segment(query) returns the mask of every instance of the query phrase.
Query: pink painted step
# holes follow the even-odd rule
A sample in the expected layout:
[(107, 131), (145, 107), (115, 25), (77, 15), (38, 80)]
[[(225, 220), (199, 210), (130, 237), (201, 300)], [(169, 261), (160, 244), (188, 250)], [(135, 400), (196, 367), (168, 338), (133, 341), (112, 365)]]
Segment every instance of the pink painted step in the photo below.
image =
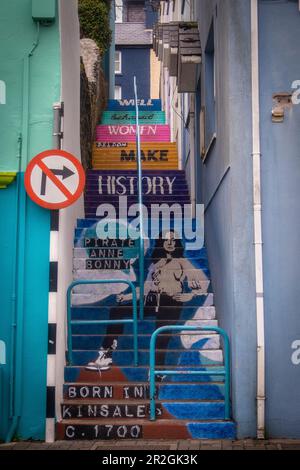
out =
[[(136, 136), (136, 125), (98, 125), (97, 128), (97, 142), (135, 142)], [(170, 125), (140, 125), (141, 141), (144, 142), (170, 142)]]

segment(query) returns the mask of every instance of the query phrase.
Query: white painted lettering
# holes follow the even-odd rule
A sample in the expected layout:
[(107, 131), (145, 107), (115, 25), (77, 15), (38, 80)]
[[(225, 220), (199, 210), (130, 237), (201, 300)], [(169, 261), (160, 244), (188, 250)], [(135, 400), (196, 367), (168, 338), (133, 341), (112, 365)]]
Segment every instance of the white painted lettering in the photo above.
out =
[(300, 104), (300, 80), (295, 80), (292, 84), (292, 89), (295, 89), (294, 93), (292, 95), (292, 100), (293, 104), (297, 105)]
[(75, 436), (75, 427), (73, 426), (67, 426), (66, 429), (66, 437), (71, 438), (69, 439), (73, 439)]
[(76, 388), (77, 387), (69, 387), (68, 390), (68, 397), (71, 398), (75, 398), (77, 397)]
[(67, 418), (71, 418), (72, 416), (70, 411), (70, 407), (65, 405), (63, 405), (63, 411), (62, 416), (63, 414), (63, 419)]
[(291, 362), (292, 360), (293, 365), (300, 365), (300, 340), (296, 340), (292, 343), (291, 348), (296, 351), (294, 351), (291, 357)]

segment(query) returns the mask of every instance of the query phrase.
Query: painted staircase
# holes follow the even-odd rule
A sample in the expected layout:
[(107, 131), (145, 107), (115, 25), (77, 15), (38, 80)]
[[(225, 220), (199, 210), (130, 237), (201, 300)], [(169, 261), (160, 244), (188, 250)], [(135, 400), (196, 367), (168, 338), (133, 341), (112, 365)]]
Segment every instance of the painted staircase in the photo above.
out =
[[(149, 347), (151, 335), (159, 326), (178, 325), (218, 326), (205, 247), (188, 252), (185, 240), (175, 240), (174, 235), (179, 227), (174, 217), (167, 235), (163, 230), (162, 222), (151, 218), (147, 234), (153, 229), (159, 239), (145, 240), (145, 273), (144, 320), (139, 320), (139, 365), (134, 367), (132, 325), (76, 325), (72, 326), (73, 352), (73, 364), (65, 367), (64, 399), (61, 408), (62, 420), (57, 422), (57, 439), (158, 439), (213, 438), (222, 439), (235, 437), (235, 423), (224, 420), (224, 381), (213, 372), (223, 363), (223, 353), (219, 334), (195, 331), (187, 333), (161, 335), (158, 339), (156, 361), (162, 373), (157, 382), (157, 419), (153, 423), (149, 419)], [(124, 207), (124, 201), (119, 208), (119, 197), (127, 197), (128, 206), (137, 202), (137, 189), (135, 145), (121, 138), (127, 124), (129, 133), (134, 133), (132, 110), (112, 101), (104, 117), (104, 126), (122, 126), (121, 134), (116, 138), (115, 127), (107, 140), (95, 143), (92, 170), (88, 171), (85, 198), (85, 219), (78, 220), (74, 242), (74, 280), (91, 279), (130, 279), (138, 288), (139, 266), (137, 255), (138, 241), (129, 238), (122, 240), (117, 237), (104, 240), (98, 237), (98, 206), (103, 203), (111, 204), (117, 218)], [(181, 208), (191, 201), (184, 172), (179, 170), (176, 144), (160, 140), (160, 128), (155, 124), (151, 132), (157, 132), (157, 140), (149, 143), (142, 136), (144, 204), (150, 212), (152, 204), (177, 204)], [(75, 287), (72, 296), (72, 319), (79, 320), (126, 319), (132, 316), (132, 300), (129, 291), (123, 284), (102, 286), (88, 285)], [(140, 107), (142, 113), (154, 122), (164, 120), (164, 114), (155, 101), (156, 110), (152, 111), (149, 99), (146, 105)], [(212, 371), (208, 376), (189, 375), (188, 369)], [(182, 370), (183, 374), (164, 376), (163, 368)]]

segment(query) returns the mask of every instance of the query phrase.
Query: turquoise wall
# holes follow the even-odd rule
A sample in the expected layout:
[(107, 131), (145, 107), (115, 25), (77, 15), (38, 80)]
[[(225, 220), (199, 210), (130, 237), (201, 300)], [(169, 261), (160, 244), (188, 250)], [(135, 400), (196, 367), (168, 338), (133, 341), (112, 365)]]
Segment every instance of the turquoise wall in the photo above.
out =
[[(24, 301), (20, 310), (24, 320), (20, 353), (16, 360), (17, 364), (22, 364), (21, 400), (21, 414), (16, 433), (17, 437), (40, 439), (44, 437), (46, 398), (47, 327), (48, 319), (50, 213), (34, 204), (25, 194), (23, 182), (23, 174), (29, 161), (39, 152), (52, 147), (52, 104), (60, 99), (60, 40), (58, 18), (53, 25), (46, 27), (41, 25), (38, 45), (29, 61), (28, 89), (26, 85), (26, 59), (37, 38), (37, 26), (31, 18), (31, 0), (0, 0), (1, 9), (0, 24), (0, 80), (6, 83), (6, 104), (0, 104), (0, 179), (2, 171), (19, 171), (17, 179), (6, 189), (0, 189), (0, 244), (2, 248), (0, 293), (1, 297), (0, 340), (5, 340), (7, 351), (7, 362), (4, 368), (3, 401), (1, 405), (0, 438), (4, 438), (11, 423), (9, 401), (12, 377), (11, 372), (13, 358), (12, 353), (11, 330), (14, 308), (14, 292), (18, 293), (18, 287), (24, 287)], [(19, 272), (14, 275), (15, 258), (21, 259), (20, 240), (25, 240), (25, 260), (24, 283)], [(28, 107), (28, 127), (26, 123), (26, 95), (27, 89), (29, 94)], [(18, 138), (22, 134), (21, 160), (18, 156), (19, 151)], [(18, 223), (20, 236), (17, 234)]]

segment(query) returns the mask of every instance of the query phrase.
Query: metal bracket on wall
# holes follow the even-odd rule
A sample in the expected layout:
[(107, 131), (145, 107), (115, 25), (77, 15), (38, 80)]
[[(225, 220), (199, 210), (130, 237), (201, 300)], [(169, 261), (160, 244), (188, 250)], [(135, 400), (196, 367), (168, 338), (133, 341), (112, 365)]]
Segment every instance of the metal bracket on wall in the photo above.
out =
[(292, 94), (288, 92), (279, 92), (281, 93), (277, 93), (273, 94), (272, 122), (276, 123), (280, 123), (284, 121), (285, 113), (285, 109), (289, 109), (293, 106), (292, 99)]
[(58, 149), (62, 148), (61, 147), (61, 141), (63, 138), (62, 124), (62, 120), (64, 116), (64, 102), (60, 102), (58, 103), (54, 103), (53, 106), (53, 148)]

